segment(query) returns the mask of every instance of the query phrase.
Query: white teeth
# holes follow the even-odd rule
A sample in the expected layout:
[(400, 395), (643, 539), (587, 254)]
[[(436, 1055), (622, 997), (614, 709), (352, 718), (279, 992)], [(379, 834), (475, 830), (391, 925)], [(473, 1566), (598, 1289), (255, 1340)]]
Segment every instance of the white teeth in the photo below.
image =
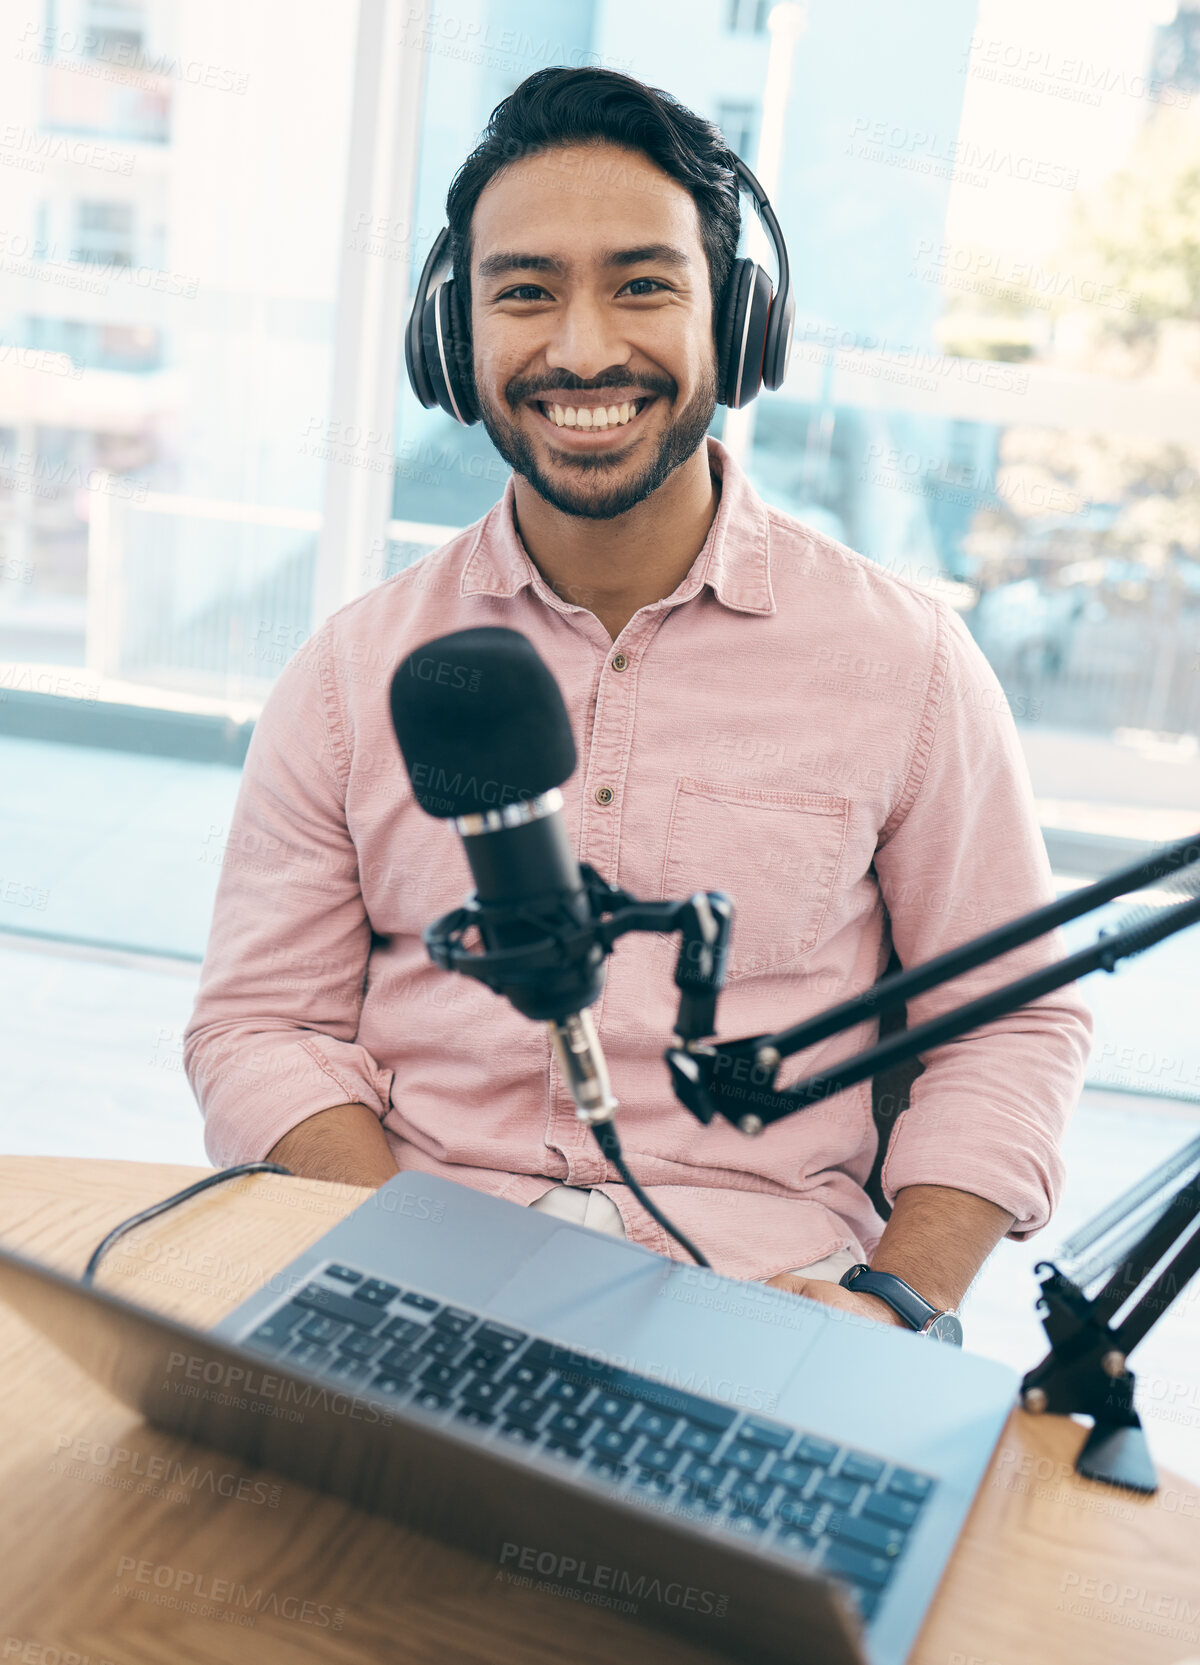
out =
[(607, 407), (565, 407), (550, 403), (542, 408), (556, 426), (603, 429), (608, 427), (624, 425), (638, 414), (637, 400)]

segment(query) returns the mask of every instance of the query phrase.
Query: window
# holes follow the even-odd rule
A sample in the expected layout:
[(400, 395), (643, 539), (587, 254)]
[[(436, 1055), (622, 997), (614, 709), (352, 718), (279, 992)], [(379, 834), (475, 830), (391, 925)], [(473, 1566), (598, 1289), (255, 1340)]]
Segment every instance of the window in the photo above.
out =
[(759, 114), (758, 105), (747, 102), (722, 103), (717, 106), (716, 121), (731, 149), (748, 165), (754, 166)]
[(130, 203), (85, 200), (76, 204), (76, 235), (70, 258), (81, 263), (113, 264), (128, 266), (134, 264), (134, 208)]
[(760, 34), (765, 33), (770, 6), (770, 0), (728, 0), (726, 19), (726, 28), (733, 32)]

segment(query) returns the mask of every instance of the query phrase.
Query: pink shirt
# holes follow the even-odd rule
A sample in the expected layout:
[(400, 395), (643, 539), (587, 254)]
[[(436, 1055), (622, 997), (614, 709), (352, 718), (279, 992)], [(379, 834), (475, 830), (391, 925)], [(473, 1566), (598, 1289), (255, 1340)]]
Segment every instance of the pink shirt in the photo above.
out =
[[(206, 1120), (206, 1149), (219, 1166), (260, 1159), (300, 1120), (339, 1103), (361, 1102), (379, 1114), (400, 1168), (437, 1174), (526, 1205), (555, 1182), (602, 1189), (620, 1208), (628, 1237), (675, 1259), (687, 1258), (608, 1170), (556, 1071), (547, 1033), (481, 985), (435, 968), (419, 939), (426, 924), (461, 903), (473, 884), (458, 834), (416, 806), (387, 712), (391, 671), (414, 648), (453, 629), (496, 624), (526, 633), (561, 685), (580, 760), (562, 791), (578, 856), (642, 899), (681, 898), (698, 888), (727, 890), (736, 910), (719, 1034), (728, 1039), (785, 1027), (867, 988), (887, 964), (889, 936), (908, 967), (1054, 897), (1018, 734), (995, 675), (949, 605), (763, 502), (720, 442), (708, 439), (709, 462), (723, 489), (708, 539), (675, 592), (635, 613), (614, 644), (596, 616), (551, 591), (514, 531), (512, 478), (499, 504), (442, 548), (333, 614), (282, 670), (254, 730), (227, 845), (196, 1005), (185, 1035), (184, 1066)], [(632, 934), (617, 942), (594, 1016), (608, 1060), (624, 1151), (639, 1182), (725, 1275), (763, 1279), (845, 1249), (868, 1259), (884, 1226), (863, 1189), (876, 1149), (869, 1082), (799, 1112), (750, 1139), (720, 1118), (705, 1129), (674, 1098), (661, 1054), (673, 1034), (677, 938)], [(913, 1183), (958, 1187), (1004, 1206), (1021, 1238), (1046, 1224), (1063, 1182), (1060, 1139), (1081, 1087), (1093, 1025), (1073, 984), (932, 1054), (893, 1133), (881, 1184), (888, 1199)], [(1063, 955), (1058, 933), (909, 1004), (910, 1026)], [(871, 1042), (867, 1024), (785, 1061), (776, 1082), (783, 1087)]]

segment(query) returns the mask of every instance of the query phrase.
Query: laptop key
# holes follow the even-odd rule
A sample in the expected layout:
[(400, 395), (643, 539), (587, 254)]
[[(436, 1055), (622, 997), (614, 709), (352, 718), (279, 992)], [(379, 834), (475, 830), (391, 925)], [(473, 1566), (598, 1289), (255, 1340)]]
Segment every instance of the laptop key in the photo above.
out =
[(871, 1492), (867, 1497), (862, 1508), (862, 1515), (885, 1522), (893, 1526), (906, 1529), (913, 1524), (919, 1514), (921, 1505), (915, 1501), (889, 1493)]
[(497, 1369), (497, 1379), (515, 1387), (520, 1391), (533, 1393), (553, 1374), (548, 1368), (525, 1362), (521, 1360), (502, 1370)]
[(810, 1555), (821, 1541), (809, 1531), (798, 1527), (788, 1527), (777, 1533), (774, 1543), (776, 1547), (797, 1555)]
[(545, 1425), (546, 1431), (557, 1438), (581, 1442), (591, 1424), (591, 1419), (567, 1410), (556, 1410)]
[(822, 1564), (822, 1569), (847, 1577), (855, 1583), (881, 1588), (885, 1585), (895, 1567), (895, 1560), (865, 1553), (837, 1542), (827, 1542)]
[(411, 1342), (419, 1339), (427, 1333), (429, 1327), (426, 1323), (401, 1317), (393, 1317), (387, 1322), (379, 1333), (397, 1342)]
[(635, 1469), (633, 1483), (639, 1490), (652, 1496), (666, 1497), (674, 1490), (676, 1483), (670, 1475), (658, 1470)]
[(792, 1436), (793, 1430), (789, 1427), (760, 1418), (748, 1418), (739, 1431), (739, 1437), (741, 1441), (762, 1445), (781, 1451), (785, 1448)]
[(423, 1354), (447, 1360), (457, 1360), (470, 1346), (458, 1335), (434, 1330), (430, 1328), (427, 1334), (414, 1344)]
[[(463, 1390), (460, 1396), (463, 1401), (483, 1408), (494, 1406), (508, 1391), (508, 1384), (492, 1382), (486, 1379), (476, 1379)], [(425, 1380), (429, 1380), (432, 1373), (427, 1373)]]
[(426, 1311), (436, 1311), (442, 1303), (423, 1294), (409, 1291), (400, 1296), (402, 1304), (410, 1306), (417, 1310)]
[(412, 1388), (413, 1384), (411, 1378), (403, 1378), (385, 1374), (376, 1377), (370, 1384), (371, 1393), (377, 1392), (391, 1396), (400, 1396), (408, 1393)]
[(285, 1363), (294, 1363), (313, 1370), (323, 1369), (334, 1360), (335, 1354), (333, 1349), (312, 1340), (306, 1340), (291, 1348), (285, 1356)]
[(812, 1504), (792, 1498), (785, 1498), (780, 1502), (775, 1511), (776, 1518), (786, 1527), (795, 1527), (810, 1530), (818, 1517), (819, 1509)]
[(609, 1481), (618, 1482), (624, 1479), (631, 1471), (629, 1465), (622, 1462), (618, 1456), (610, 1455), (597, 1451), (594, 1444), (590, 1449), (588, 1467), (592, 1472)]
[(301, 1306), (346, 1323), (370, 1330), (380, 1323), (380, 1312), (368, 1303), (340, 1295), (315, 1284), (310, 1284), (296, 1294), (295, 1302)]
[(678, 1420), (675, 1416), (651, 1409), (642, 1409), (628, 1426), (635, 1431), (645, 1434), (658, 1443), (668, 1439)]
[(471, 1404), (461, 1404), (456, 1408), (455, 1415), (456, 1419), (475, 1426), (493, 1426), (497, 1420), (496, 1413), (483, 1407)]
[(393, 1345), (378, 1356), (377, 1363), (384, 1370), (393, 1375), (415, 1376), (428, 1363), (428, 1356), (406, 1347)]
[(765, 1515), (769, 1501), (775, 1489), (774, 1484), (739, 1478), (731, 1489), (730, 1498), (733, 1508), (742, 1513)]
[(766, 1449), (760, 1446), (745, 1443), (738, 1440), (727, 1449), (722, 1458), (722, 1462), (752, 1475), (762, 1466), (767, 1455)]
[(528, 1395), (518, 1395), (505, 1406), (505, 1415), (507, 1420), (535, 1426), (551, 1409), (551, 1402)]
[(706, 1457), (713, 1453), (720, 1442), (721, 1435), (712, 1429), (694, 1426), (686, 1426), (675, 1442), (676, 1446), (699, 1456)]
[(678, 1450), (654, 1443), (648, 1443), (634, 1460), (638, 1467), (650, 1471), (668, 1473), (674, 1470), (681, 1460), (681, 1454)]
[(246, 1338), (245, 1345), (257, 1345), (269, 1350), (281, 1347), (291, 1338), (298, 1322), (308, 1316), (309, 1310), (308, 1306), (292, 1303), (278, 1311), (260, 1325)]
[(451, 1397), (442, 1392), (422, 1387), (414, 1396), (413, 1403), (427, 1410), (439, 1410), (444, 1409), (452, 1403)]
[(709, 1463), (698, 1457), (690, 1457), (682, 1470), (682, 1475), (688, 1482), (699, 1486), (718, 1487), (724, 1478), (726, 1471), (723, 1467)]
[(373, 1356), (389, 1346), (388, 1338), (384, 1336), (362, 1331), (351, 1331), (339, 1345), (339, 1351), (342, 1355), (366, 1359)]
[(624, 1395), (657, 1410), (666, 1411), (723, 1433), (742, 1415), (740, 1408), (708, 1400), (636, 1373), (598, 1362), (583, 1354), (550, 1342), (534, 1340), (522, 1355), (527, 1362), (547, 1364), (559, 1372), (560, 1376), (591, 1383), (607, 1393)]
[(907, 1471), (897, 1469), (888, 1481), (887, 1492), (918, 1501), (924, 1501), (932, 1488), (933, 1482), (929, 1477)]
[(906, 1541), (904, 1533), (885, 1524), (865, 1518), (833, 1513), (824, 1528), (827, 1535), (840, 1541), (850, 1543), (879, 1555), (894, 1557), (899, 1555)]
[(356, 1284), (362, 1282), (363, 1274), (351, 1268), (341, 1265), (331, 1264), (323, 1268), (323, 1275), (330, 1277), (347, 1284)]
[(510, 1421), (500, 1416), (500, 1427), (503, 1434), (515, 1443), (530, 1445), (536, 1444), (541, 1436), (539, 1432), (525, 1423)]
[(476, 1321), (476, 1315), (461, 1309), (446, 1307), (432, 1317), (431, 1324), (433, 1328), (460, 1335)]
[(477, 1349), (489, 1351), (497, 1355), (507, 1355), (513, 1353), (527, 1338), (527, 1333), (490, 1322), (481, 1325), (471, 1338)]
[(885, 1465), (882, 1460), (859, 1453), (851, 1452), (844, 1459), (838, 1471), (840, 1476), (873, 1483), (882, 1474)]
[(328, 1367), (329, 1374), (344, 1379), (359, 1380), (365, 1377), (374, 1366), (368, 1361), (352, 1357), (335, 1359)]
[(456, 1339), (457, 1347), (467, 1349), (462, 1354), (460, 1362), (468, 1368), (489, 1376), (498, 1372), (498, 1367), (503, 1361), (502, 1357), (493, 1352), (476, 1348), (474, 1344), (474, 1337), (469, 1337), (464, 1340)]
[(383, 1280), (371, 1279), (363, 1282), (354, 1291), (353, 1298), (375, 1306), (385, 1306), (395, 1297), (400, 1294), (399, 1288)]
[(790, 1490), (798, 1492), (803, 1490), (816, 1470), (810, 1465), (790, 1459), (776, 1458), (767, 1471), (767, 1476), (778, 1484), (782, 1484)]
[(848, 1508), (854, 1501), (861, 1489), (860, 1483), (852, 1480), (826, 1477), (816, 1486), (813, 1496)]
[(311, 1311), (306, 1318), (297, 1326), (297, 1334), (306, 1338), (326, 1344), (334, 1342), (347, 1333), (347, 1326), (332, 1319)]
[(838, 1454), (838, 1447), (830, 1441), (807, 1435), (802, 1437), (792, 1455), (798, 1460), (827, 1468)]
[(421, 1378), (422, 1386), (448, 1393), (455, 1391), (466, 1378), (469, 1373), (459, 1366), (437, 1360), (423, 1372)]
[(560, 1380), (552, 1383), (546, 1391), (545, 1397), (565, 1405), (578, 1405), (591, 1390), (590, 1384), (582, 1384), (566, 1380)]
[(727, 1516), (723, 1524), (726, 1529), (744, 1537), (760, 1536), (767, 1526), (766, 1520), (758, 1514), (743, 1512), (737, 1512)]
[(613, 1456), (624, 1456), (636, 1442), (638, 1437), (634, 1432), (609, 1427), (601, 1429), (592, 1442), (592, 1449)]
[[(589, 1405), (589, 1413), (614, 1427), (618, 1427), (624, 1424), (630, 1412), (638, 1402), (622, 1395), (600, 1393)], [(714, 1446), (717, 1442), (717, 1436), (712, 1436)]]
[(584, 1454), (582, 1445), (566, 1436), (555, 1436), (546, 1440), (542, 1447), (543, 1451), (566, 1460), (577, 1460)]

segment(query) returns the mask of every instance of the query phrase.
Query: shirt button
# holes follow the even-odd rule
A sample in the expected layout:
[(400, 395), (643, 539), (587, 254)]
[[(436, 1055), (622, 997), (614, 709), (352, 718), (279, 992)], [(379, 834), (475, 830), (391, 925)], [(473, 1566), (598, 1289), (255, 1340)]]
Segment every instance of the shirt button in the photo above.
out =
[(597, 788), (594, 795), (597, 803), (606, 806), (612, 802), (615, 795), (612, 789), (607, 786), (602, 786)]
[(622, 652), (618, 652), (611, 661), (611, 665), (614, 670), (620, 672), (628, 667), (629, 661), (626, 655)]

